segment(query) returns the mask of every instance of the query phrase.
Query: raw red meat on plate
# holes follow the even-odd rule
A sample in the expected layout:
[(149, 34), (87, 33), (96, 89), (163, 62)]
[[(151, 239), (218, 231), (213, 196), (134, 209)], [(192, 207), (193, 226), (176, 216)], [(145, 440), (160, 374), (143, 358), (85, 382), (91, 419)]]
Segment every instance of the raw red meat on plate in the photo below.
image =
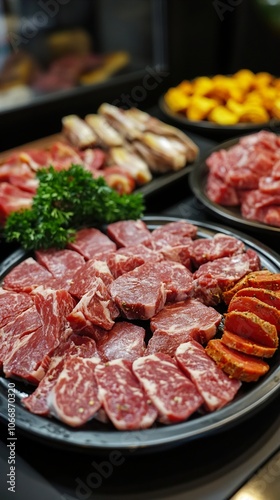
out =
[(205, 161), (209, 171), (206, 183), (206, 194), (212, 202), (225, 206), (240, 206), (241, 215), (246, 219), (262, 222), (269, 225), (280, 226), (280, 213), (279, 188), (279, 176), (280, 142), (279, 138), (275, 133), (263, 130), (252, 135), (240, 138), (237, 144), (227, 149), (213, 152)]
[(124, 359), (132, 361), (144, 355), (146, 350), (145, 339), (146, 332), (143, 327), (124, 321), (120, 321), (115, 324), (110, 331), (105, 333), (97, 342), (97, 346), (99, 354), (103, 362), (107, 362), (116, 359)]
[(182, 343), (192, 339), (204, 344), (214, 337), (217, 331), (217, 328), (223, 316), (213, 308), (205, 305), (197, 299), (192, 298), (181, 302), (177, 302), (173, 304), (167, 305), (156, 315), (151, 320), (150, 327), (153, 334), (148, 343), (147, 350), (147, 354), (162, 352), (174, 356), (177, 347)]
[(68, 244), (68, 248), (76, 251), (79, 253), (87, 260), (97, 257), (101, 252), (103, 254), (117, 250), (114, 242), (110, 239), (102, 232), (95, 228), (85, 228), (77, 232), (76, 237), (74, 242)]
[(63, 368), (67, 358), (71, 356), (76, 356), (88, 358), (98, 358), (99, 356), (97, 350), (95, 341), (87, 336), (71, 334), (66, 341), (62, 342), (55, 350), (46, 373), (42, 380), (39, 383), (34, 392), (29, 395), (29, 396), (22, 399), (23, 405), (33, 413), (43, 415), (48, 415), (50, 411), (48, 397), (50, 392), (56, 383), (57, 379)]
[(90, 259), (79, 268), (72, 276), (71, 284), (69, 288), (69, 293), (76, 297), (80, 299), (88, 292), (90, 292), (93, 283), (96, 277), (101, 278), (105, 285), (108, 286), (112, 283), (113, 277), (111, 272), (106, 262), (102, 260)]
[(37, 287), (41, 285), (47, 285), (53, 280), (53, 276), (46, 268), (41, 265), (32, 257), (29, 257), (23, 261), (13, 268), (5, 277), (3, 281), (3, 288), (7, 290), (13, 290), (19, 292), (30, 292)]
[(159, 414), (159, 421), (166, 424), (178, 422), (185, 420), (196, 411), (202, 405), (203, 401), (194, 384), (184, 375), (170, 356), (162, 353), (158, 353), (138, 358), (133, 364), (133, 371), (148, 395)]
[(126, 360), (118, 359), (107, 363), (96, 365), (95, 374), (99, 388), (99, 396), (107, 414), (117, 429), (122, 430), (144, 429), (149, 427), (153, 424), (157, 417), (157, 411), (141, 386), (132, 370), (132, 363)]
[(9, 321), (14, 319), (18, 315), (33, 305), (33, 302), (30, 296), (26, 293), (19, 293), (12, 291), (6, 290), (0, 287), (0, 328)]
[[(119, 315), (119, 310), (113, 301), (107, 288), (101, 278), (97, 277), (92, 281), (92, 288), (85, 294), (84, 294), (80, 300), (70, 312), (67, 317), (70, 324), (74, 331), (81, 329), (81, 318), (84, 317), (85, 329), (87, 324), (97, 326), (106, 330), (110, 330), (114, 326), (114, 321)], [(78, 315), (78, 326), (76, 320), (76, 315)]]
[(163, 256), (159, 252), (152, 250), (146, 246), (140, 243), (140, 244), (123, 247), (120, 248), (115, 252), (110, 253), (106, 259), (108, 265), (115, 279), (116, 278), (127, 272), (131, 271), (137, 267), (147, 262), (155, 262), (163, 260)]
[[(208, 344), (216, 335), (223, 314), (208, 305), (216, 290), (215, 305), (223, 301), (223, 293), (243, 276), (260, 267), (259, 256), (252, 250), (246, 250), (245, 245), (237, 239), (227, 235), (217, 235), (213, 238), (197, 238), (197, 227), (182, 221), (167, 224), (151, 232), (143, 221), (121, 221), (115, 226), (110, 224), (115, 240), (97, 230), (80, 230), (72, 247), (62, 251), (38, 251), (35, 255), (44, 265), (29, 257), (9, 272), (4, 278), (0, 296), (0, 319), (3, 323), (0, 336), (8, 338), (6, 351), (1, 351), (4, 374), (26, 380), (39, 386), (23, 403), (29, 410), (42, 415), (53, 415), (72, 426), (80, 426), (92, 418), (105, 420), (109, 418), (117, 429), (140, 429), (152, 426), (155, 421), (166, 423), (184, 420), (206, 405), (208, 412), (220, 407), (234, 398), (239, 383), (227, 384), (223, 400), (213, 400), (209, 387), (203, 382), (199, 393), (198, 372), (204, 381), (206, 365), (212, 365), (201, 344)], [(189, 361), (196, 386), (189, 379), (190, 375), (182, 372), (175, 360), (178, 347), (186, 343), (197, 347)], [(188, 247), (188, 266), (176, 261), (179, 255), (178, 248)], [(17, 315), (17, 322), (4, 305), (3, 296), (14, 303), (13, 310)], [(155, 395), (146, 380), (150, 373), (158, 390)], [(182, 382), (182, 396), (176, 393), (176, 380)], [(166, 395), (159, 384), (160, 372), (166, 385)], [(82, 398), (76, 397), (83, 382), (85, 391)], [(185, 392), (189, 388), (190, 400), (185, 404)], [(196, 353), (201, 353), (202, 368), (197, 361)], [(91, 389), (90, 406), (85, 403)], [(229, 379), (221, 375), (220, 383)], [(82, 382), (78, 370), (84, 373)], [(135, 245), (137, 237), (143, 241)], [(68, 396), (71, 392), (73, 402)], [(132, 400), (136, 406), (131, 408)]]
[(107, 234), (111, 240), (113, 240), (119, 248), (134, 245), (143, 244), (149, 247), (151, 246), (151, 234), (146, 224), (141, 220), (133, 221), (135, 220), (128, 220), (126, 221), (120, 221), (109, 224), (107, 228)]
[(100, 409), (101, 405), (99, 397), (99, 387), (96, 380), (95, 373), (96, 366), (98, 366), (99, 360), (95, 358), (73, 357), (68, 357), (65, 361), (63, 368), (59, 374), (55, 384), (52, 388), (48, 396), (48, 403), (50, 408), (50, 412), (63, 422), (73, 427), (81, 426), (94, 417), (95, 413)]
[(203, 346), (196, 341), (192, 340), (182, 344), (176, 349), (175, 357), (182, 371), (188, 375), (203, 398), (206, 410), (213, 411), (223, 407), (233, 399), (241, 385), (239, 380), (229, 378), (217, 364), (207, 354)]

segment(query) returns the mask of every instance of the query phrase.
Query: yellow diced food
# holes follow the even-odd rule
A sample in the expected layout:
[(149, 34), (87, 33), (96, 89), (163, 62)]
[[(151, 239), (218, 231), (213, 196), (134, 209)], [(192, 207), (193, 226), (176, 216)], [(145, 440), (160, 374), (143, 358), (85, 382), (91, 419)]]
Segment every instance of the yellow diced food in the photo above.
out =
[(226, 106), (228, 109), (239, 117), (243, 110), (243, 105), (238, 102), (235, 100), (231, 98), (227, 100), (226, 105)]
[(264, 72), (254, 73), (248, 69), (242, 69), (230, 76), (219, 74), (212, 77), (204, 76), (197, 77), (192, 81), (184, 80), (176, 87), (169, 89), (165, 96), (165, 102), (173, 112), (185, 113), (188, 119), (197, 121), (206, 120), (223, 125), (228, 125), (247, 122), (252, 123), (264, 123), (270, 120), (271, 117), (280, 119), (280, 78), (276, 78), (268, 72)]
[(242, 69), (238, 71), (233, 75), (233, 79), (237, 81), (238, 82), (238, 86), (243, 89), (244, 92), (248, 92), (252, 87), (255, 79), (255, 76), (253, 72), (247, 69)]
[(223, 77), (219, 75), (213, 78), (214, 87), (210, 97), (219, 98), (225, 102), (230, 98), (232, 98), (239, 102), (242, 102), (244, 95), (244, 90), (238, 84), (235, 80), (230, 77)]
[(232, 112), (224, 106), (220, 106), (222, 105), (216, 107), (212, 110), (208, 116), (208, 120), (217, 124), (222, 125), (234, 125), (239, 122), (238, 121), (239, 119), (237, 114)]
[(270, 117), (268, 113), (265, 109), (264, 107), (259, 106), (252, 104), (253, 105), (247, 104), (243, 106), (243, 111), (239, 116), (239, 121), (241, 122), (258, 123), (264, 123), (268, 121), (269, 121)]
[(260, 73), (256, 73), (253, 85), (256, 88), (268, 87), (271, 84), (273, 80), (273, 76), (269, 73), (265, 72), (258, 72)]
[(279, 92), (276, 88), (272, 87), (262, 87), (260, 88), (259, 89), (259, 93), (262, 99), (262, 103), (265, 108), (269, 111), (271, 110), (277, 97), (279, 93)]
[(193, 92), (193, 83), (188, 80), (183, 80), (176, 88), (181, 91), (185, 94), (187, 95), (191, 95)]
[(272, 117), (278, 120), (280, 120), (280, 97), (275, 100), (273, 108), (271, 109), (271, 113)]
[(213, 89), (214, 85), (212, 79), (208, 77), (198, 77), (194, 80), (193, 85), (193, 93), (196, 95), (207, 96)]
[(211, 99), (206, 97), (194, 95), (190, 100), (189, 106), (188, 106), (186, 114), (187, 118), (190, 120), (198, 121), (203, 120), (207, 117), (210, 111), (214, 109), (217, 105), (218, 104), (217, 100)]
[(261, 95), (258, 90), (254, 90), (252, 91), (247, 93), (246, 97), (244, 101), (244, 104), (249, 104), (262, 105), (263, 99)]
[(164, 96), (164, 100), (167, 105), (172, 111), (177, 112), (184, 112), (187, 108), (189, 104), (189, 97), (187, 96), (181, 91), (176, 88), (170, 88), (166, 93)]

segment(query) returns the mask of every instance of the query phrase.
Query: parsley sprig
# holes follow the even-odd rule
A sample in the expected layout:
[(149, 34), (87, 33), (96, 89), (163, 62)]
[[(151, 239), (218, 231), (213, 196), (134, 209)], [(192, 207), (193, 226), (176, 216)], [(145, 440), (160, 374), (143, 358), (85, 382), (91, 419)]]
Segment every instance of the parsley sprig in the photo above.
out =
[(114, 222), (118, 220), (135, 219), (142, 217), (144, 210), (143, 196), (139, 193), (121, 195), (107, 185), (103, 177), (94, 179), (91, 173), (79, 165), (73, 165), (67, 170), (56, 171), (52, 166), (38, 170), (37, 174), (39, 185), (31, 208), (11, 213), (6, 221), (4, 229), (4, 236), (7, 242), (17, 242), (26, 250), (55, 247), (64, 248), (68, 242), (73, 241), (77, 230), (83, 227), (91, 227), (97, 224)]

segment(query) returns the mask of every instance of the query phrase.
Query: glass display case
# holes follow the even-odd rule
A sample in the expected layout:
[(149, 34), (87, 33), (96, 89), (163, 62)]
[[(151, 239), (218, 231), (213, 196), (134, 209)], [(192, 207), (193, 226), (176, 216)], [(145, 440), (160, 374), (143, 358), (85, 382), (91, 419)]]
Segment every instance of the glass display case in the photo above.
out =
[(0, 111), (22, 104), (38, 101), (44, 97), (52, 98), (61, 92), (87, 88), (111, 80), (120, 75), (130, 75), (149, 66), (162, 65), (166, 64), (166, 55), (164, 51), (164, 0), (135, 0), (132, 9), (130, 0), (123, 0), (116, 2), (112, 0), (99, 1), (83, 0), (29, 0), (24, 2), (17, 0), (0, 0), (1, 9), (0, 96)]
[[(57, 128), (61, 116), (71, 108), (71, 112), (82, 112), (99, 105), (103, 101), (108, 100), (130, 105), (133, 100), (138, 103), (147, 98), (147, 90), (151, 91), (158, 83), (160, 76), (156, 73), (167, 67), (166, 0), (121, 0), (117, 2), (112, 0), (0, 0), (0, 117), (2, 126), (12, 128), (14, 138), (18, 127), (14, 123), (22, 124), (23, 115), (30, 126), (37, 122), (41, 132), (35, 127), (40, 136), (43, 132), (42, 119), (47, 122), (53, 119), (53, 129)], [(1, 148), (7, 148), (14, 142), (9, 134)], [(127, 95), (127, 88), (133, 88), (133, 95)], [(22, 139), (29, 135), (24, 132)]]

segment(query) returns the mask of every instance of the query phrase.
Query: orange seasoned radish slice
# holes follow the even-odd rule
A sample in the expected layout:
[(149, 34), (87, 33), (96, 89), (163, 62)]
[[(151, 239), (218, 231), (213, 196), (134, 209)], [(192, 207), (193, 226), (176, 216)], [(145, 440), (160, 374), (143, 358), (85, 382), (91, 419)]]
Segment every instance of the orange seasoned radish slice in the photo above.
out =
[(264, 288), (267, 290), (278, 291), (280, 291), (280, 273), (275, 273), (277, 274), (270, 274), (272, 275), (267, 274), (256, 276), (249, 276), (247, 282), (249, 287)]
[(242, 337), (227, 330), (225, 330), (221, 338), (222, 343), (231, 348), (249, 355), (268, 358), (273, 356), (278, 348), (275, 347), (267, 347), (256, 343), (244, 337)]
[(262, 345), (269, 347), (278, 347), (278, 343), (279, 341), (276, 327), (268, 322), (260, 318), (255, 314), (251, 312), (231, 311), (225, 315), (225, 320), (224, 327), (225, 329), (242, 336)]
[(235, 294), (240, 290), (244, 288), (253, 285), (249, 285), (249, 279), (254, 277), (258, 279), (262, 276), (267, 276), (269, 277), (274, 274), (268, 270), (264, 269), (265, 270), (256, 271), (249, 273), (242, 278), (232, 287), (223, 293), (223, 299), (226, 304), (229, 304), (230, 301)]
[(273, 291), (264, 289), (264, 288), (247, 287), (238, 291), (235, 295), (235, 297), (253, 297), (258, 299), (273, 307), (274, 307), (280, 310), (280, 291)]
[(221, 369), (231, 377), (238, 379), (243, 382), (254, 382), (267, 373), (269, 369), (269, 365), (264, 361), (258, 358), (239, 352), (228, 347), (219, 339), (214, 339), (209, 341), (206, 350), (207, 354), (212, 358)]
[(280, 310), (277, 309), (256, 298), (252, 297), (238, 297), (235, 295), (231, 301), (228, 307), (228, 312), (234, 311), (251, 312), (257, 315), (261, 319), (274, 325), (280, 334)]

